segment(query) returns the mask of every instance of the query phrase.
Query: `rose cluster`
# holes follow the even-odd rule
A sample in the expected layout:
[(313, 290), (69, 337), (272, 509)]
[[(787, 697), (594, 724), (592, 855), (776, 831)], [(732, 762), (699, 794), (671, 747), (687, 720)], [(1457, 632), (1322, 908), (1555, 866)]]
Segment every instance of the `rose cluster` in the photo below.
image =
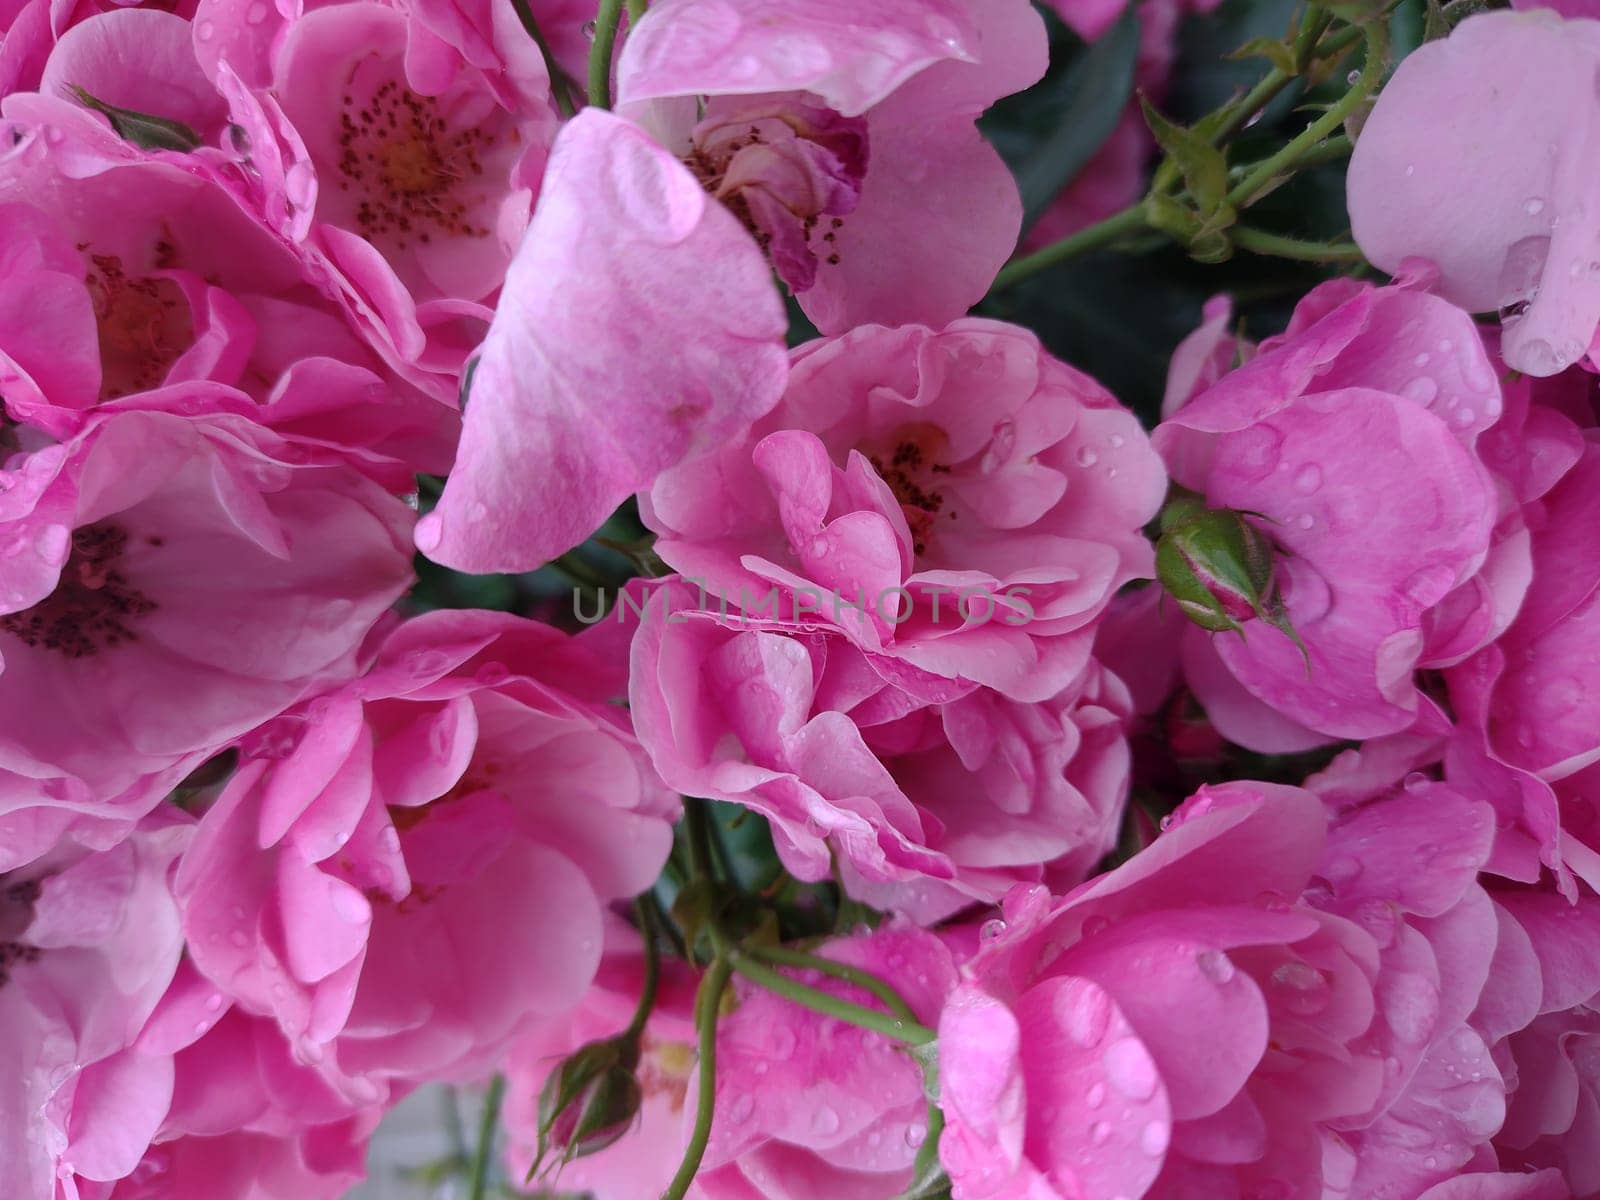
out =
[[(490, 1085), (485, 1143), (461, 1186), (613, 1200), (1558, 1200), (1600, 1196), (1600, 149), (1600, 24), (1581, 8), (1430, 16), (1428, 40), (1388, 72), (1387, 7), (1313, 4), (1270, 57), (1279, 87), (1368, 49), (1347, 94), (1258, 170), (1222, 159), (1244, 108), (1183, 129), (1157, 113), (1181, 18), (1213, 4), (1000, 0), (20, 0), (0, 11), (0, 1196), (22, 1200), (331, 1200), (356, 1185), (384, 1114), (421, 1087)], [(1348, 116), (1353, 250), (1388, 276), (1325, 273), (1268, 337), (1246, 337), (1225, 294), (1173, 354), (1154, 426), (984, 301), (999, 278), (1131, 232), (1178, 240), (1200, 258), (1307, 247), (1233, 226), (1304, 150), (1332, 156)], [(1038, 205), (977, 124), (987, 109), (1043, 80), (1064, 38), (1103, 48), (1135, 24), (1128, 70), (1147, 100), (1115, 112), (1098, 151)], [(418, 572), (529, 575), (556, 562), (586, 586), (587, 610), (441, 608), (416, 589)], [(593, 588), (584, 545), (638, 568)]]

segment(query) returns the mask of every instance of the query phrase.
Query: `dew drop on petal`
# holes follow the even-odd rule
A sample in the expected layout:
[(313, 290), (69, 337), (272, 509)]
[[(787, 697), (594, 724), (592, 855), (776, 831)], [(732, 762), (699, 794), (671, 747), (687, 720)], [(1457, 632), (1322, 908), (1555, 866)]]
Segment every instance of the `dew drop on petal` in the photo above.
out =
[(1143, 1044), (1134, 1038), (1125, 1038), (1112, 1044), (1105, 1052), (1104, 1065), (1111, 1084), (1128, 1099), (1140, 1102), (1147, 1100), (1155, 1093), (1159, 1080), (1155, 1065)]

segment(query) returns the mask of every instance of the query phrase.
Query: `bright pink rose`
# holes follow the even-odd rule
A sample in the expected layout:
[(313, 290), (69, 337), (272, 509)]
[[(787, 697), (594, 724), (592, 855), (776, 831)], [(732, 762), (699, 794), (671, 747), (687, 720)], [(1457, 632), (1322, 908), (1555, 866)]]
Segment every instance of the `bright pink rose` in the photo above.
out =
[(1114, 844), (1126, 793), (1129, 763), (1124, 731), (1131, 705), (1121, 682), (1092, 662), (1072, 686), (1043, 701), (1023, 704), (988, 690), (889, 673), (837, 635), (770, 631), (694, 606), (688, 588), (673, 583), (656, 592), (634, 641), (630, 704), (636, 728), (663, 779), (680, 792), (740, 803), (770, 819), (779, 856), (792, 873), (805, 880), (828, 878), (836, 865), (847, 892), (874, 905), (932, 922), (977, 900), (993, 902), (1017, 882), (1077, 883)]
[[(737, 1005), (718, 1025), (716, 1115), (710, 1145), (694, 1194), (701, 1200), (805, 1200), (825, 1196), (848, 1200), (881, 1200), (898, 1194), (911, 1182), (911, 1167), (926, 1136), (927, 1105), (922, 1070), (904, 1048), (873, 1032), (827, 1018), (775, 994), (736, 982)], [(889, 979), (921, 1022), (931, 1025), (958, 979), (951, 951), (938, 938), (912, 927), (892, 923), (872, 933), (828, 942), (821, 953)], [(800, 972), (802, 982), (869, 1007), (882, 1008), (869, 994), (814, 972)]]
[[(9, 413), (64, 437), (78, 430), (95, 407), (162, 407), (183, 413), (238, 412), (296, 437), (342, 447), (401, 491), (413, 472), (444, 470), (450, 460), (459, 419), (452, 409), (403, 382), (353, 333), (338, 308), (320, 293), (306, 264), (267, 229), (214, 174), (180, 162), (184, 155), (142, 156), (78, 106), (36, 95), (9, 99), (10, 135), (22, 139), (0, 166), (0, 376)], [(161, 16), (132, 9), (95, 19)], [(400, 470), (379, 471), (382, 459), (400, 460)]]
[(50, 1200), (73, 1193), (77, 1181), (116, 1181), (135, 1167), (163, 1121), (173, 1093), (174, 1075), (170, 1057), (144, 1055), (131, 1047), (176, 975), (183, 946), (168, 877), (193, 828), (176, 812), (152, 820), (120, 845), (98, 853), (61, 852), (30, 867), (0, 875), (0, 1193), (18, 1200)]
[(621, 666), (549, 627), (503, 614), (441, 610), (403, 624), (385, 640), (368, 674), (270, 725), (242, 745), (242, 768), (202, 825), (176, 882), (192, 953), (201, 969), (248, 1011), (275, 1016), (305, 1062), (320, 1063), (331, 1080), (351, 1079), (356, 1100), (385, 1080), (469, 1076), (486, 1068), (533, 1016), (558, 1014), (584, 993), (600, 960), (603, 904), (648, 889), (667, 855), (675, 800), (650, 773), (614, 700), (622, 694)]
[(864, 327), (842, 337), (815, 341), (796, 351), (784, 401), (742, 438), (726, 442), (704, 461), (664, 473), (648, 494), (644, 520), (660, 534), (654, 548), (667, 563), (727, 605), (791, 629), (816, 628), (845, 633), (889, 677), (935, 676), (938, 688), (984, 685), (1018, 700), (1045, 700), (1072, 684), (1087, 662), (1094, 624), (1119, 586), (1151, 572), (1151, 550), (1141, 530), (1162, 502), (1166, 479), (1137, 420), (1092, 380), (1046, 354), (1028, 331), (988, 320), (966, 319), (944, 329)]
[[(960, 316), (983, 296), (1017, 241), (1022, 211), (1013, 176), (973, 123), (993, 101), (1036, 83), (1046, 70), (1046, 38), (1039, 16), (1023, 0), (879, 0), (868, 11), (844, 0), (807, 0), (775, 6), (760, 0), (664, 0), (652, 6), (624, 47), (617, 69), (619, 109), (656, 131), (748, 229), (819, 329), (837, 334), (863, 322), (941, 324)], [(707, 97), (703, 113), (692, 101)]]
[(1600, 319), (1600, 227), (1587, 215), (1600, 174), (1600, 107), (1592, 84), (1600, 62), (1600, 23), (1541, 12), (1483, 14), (1462, 22), (1449, 38), (1427, 44), (1403, 60), (1362, 129), (1348, 174), (1349, 207), (1355, 237), (1372, 263), (1394, 272), (1408, 256), (1424, 256), (1439, 265), (1443, 295), (1470, 311), (1501, 310), (1507, 364), (1535, 376), (1553, 375), (1586, 355)]
[(1288, 617), (1305, 649), (1266, 621), (1247, 621), (1241, 633), (1187, 632), (1184, 653), (1187, 679), (1221, 732), (1236, 742), (1267, 752), (1293, 751), (1339, 737), (1373, 737), (1402, 728), (1416, 718), (1415, 669), (1458, 661), (1509, 623), (1527, 585), (1527, 573), (1491, 554), (1499, 505), (1491, 476), (1474, 448), (1479, 434), (1499, 418), (1502, 402), (1489, 358), (1469, 316), (1409, 283), (1385, 288), (1335, 280), (1303, 300), (1285, 334), (1265, 342), (1253, 358), (1177, 408), (1153, 436), (1177, 482), (1202, 494), (1210, 505), (1245, 511), (1280, 549), (1277, 566)]
[(492, 326), (470, 378), (467, 421), (457, 463), (437, 509), (418, 525), (418, 547), (439, 562), (473, 571), (531, 569), (582, 541), (632, 492), (649, 486), (659, 472), (735, 439), (777, 401), (785, 374), (783, 309), (763, 263), (749, 254), (734, 216), (709, 200), (687, 169), (635, 127), (601, 110), (588, 110), (566, 125), (556, 145), (533, 222), (512, 267)]
[(196, 15), (194, 38), (202, 67), (229, 102), (231, 119), (244, 136), (235, 147), (240, 164), (254, 185), (269, 224), (300, 242), (367, 334), (387, 355), (448, 388), (482, 333), (513, 253), (524, 232), (556, 123), (543, 59), (510, 10), (500, 5), (449, 7), (432, 3), (404, 11), (379, 3), (340, 3), (280, 14), (277, 8), (232, 0), (205, 0)]
[(97, 420), (72, 442), (45, 445), (26, 427), (15, 434), (38, 448), (13, 454), (0, 470), (0, 644), (5, 681), (0, 700), (0, 869), (29, 862), (65, 833), (91, 846), (113, 843), (188, 771), (242, 733), (285, 710), (315, 686), (353, 674), (361, 641), (412, 579), (406, 544), (411, 512), (357, 473), (235, 416), (185, 417), (157, 412), (121, 412)]
[(1004, 921), (986, 927), (979, 955), (940, 1023), (942, 1101), (950, 1124), (940, 1155), (960, 1188), (975, 1197), (1274, 1195), (1289, 1200), (1322, 1197), (1337, 1182), (1364, 1196), (1408, 1197), (1455, 1174), (1499, 1128), (1504, 1092), (1484, 1039), (1468, 1020), (1479, 1001), (1496, 941), (1496, 913), (1474, 878), (1494, 835), (1492, 812), (1438, 784), (1420, 783), (1377, 796), (1329, 824), (1317, 800), (1301, 790), (1246, 782), (1204, 790), (1178, 811), (1163, 836), (1123, 866), (1084, 885), (1053, 906), (1037, 889), (1008, 898)]

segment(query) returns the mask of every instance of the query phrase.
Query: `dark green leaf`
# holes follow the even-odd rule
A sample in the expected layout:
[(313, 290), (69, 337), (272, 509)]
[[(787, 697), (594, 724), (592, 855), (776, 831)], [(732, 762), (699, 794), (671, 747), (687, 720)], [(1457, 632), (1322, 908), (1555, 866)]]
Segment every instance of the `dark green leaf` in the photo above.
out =
[(114, 131), (125, 140), (146, 150), (169, 150), (187, 153), (199, 147), (202, 141), (194, 130), (182, 122), (107, 104), (76, 85), (69, 85), (76, 98), (86, 107), (107, 117)]
[(1045, 115), (1049, 131), (1014, 168), (1024, 207), (1024, 228), (1028, 228), (1085, 167), (1113, 133), (1132, 92), (1139, 41), (1139, 23), (1131, 8), (1106, 35), (1080, 52), (1058, 79), (1047, 82), (1051, 101)]

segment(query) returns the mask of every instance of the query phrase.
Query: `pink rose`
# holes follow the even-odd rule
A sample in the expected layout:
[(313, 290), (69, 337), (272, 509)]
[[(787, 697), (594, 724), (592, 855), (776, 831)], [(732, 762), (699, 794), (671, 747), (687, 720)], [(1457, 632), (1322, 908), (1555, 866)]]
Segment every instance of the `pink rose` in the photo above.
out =
[[(1016, 243), (1022, 209), (1011, 173), (972, 123), (993, 101), (1037, 82), (1046, 67), (1045, 31), (1037, 15), (1022, 0), (879, 0), (868, 13), (840, 0), (811, 0), (774, 6), (759, 0), (668, 0), (653, 6), (625, 44), (617, 69), (619, 109), (653, 130), (744, 223), (820, 330), (838, 334), (864, 322), (941, 324), (960, 316), (983, 295)], [(694, 112), (693, 97), (708, 97), (703, 115)]]
[(26, 427), (18, 433), (37, 449), (13, 454), (0, 472), (0, 541), (11, 550), (0, 562), (0, 640), (5, 686), (0, 691), (0, 869), (30, 862), (63, 835), (96, 846), (113, 843), (192, 768), (246, 731), (283, 711), (313, 689), (354, 673), (362, 640), (412, 580), (405, 545), (411, 514), (403, 504), (332, 457), (287, 441), (235, 415), (183, 417), (161, 412), (123, 412), (100, 417), (69, 443), (45, 444)]
[(1372, 737), (1406, 727), (1418, 711), (1414, 670), (1458, 661), (1508, 623), (1527, 585), (1513, 558), (1504, 573), (1493, 553), (1498, 505), (1492, 478), (1476, 449), (1479, 433), (1498, 419), (1502, 403), (1490, 360), (1468, 315), (1407, 283), (1385, 289), (1335, 280), (1307, 296), (1284, 335), (1267, 340), (1249, 361), (1177, 407), (1153, 436), (1177, 482), (1203, 495), (1208, 505), (1244, 511), (1278, 548), (1277, 575), (1297, 644), (1277, 625), (1253, 619), (1238, 633), (1186, 631), (1185, 675), (1219, 729), (1233, 741), (1267, 752), (1296, 750), (1338, 737)]
[(304, 1061), (323, 1064), (330, 1079), (352, 1079), (355, 1096), (390, 1080), (467, 1077), (488, 1067), (534, 1016), (559, 1014), (584, 993), (600, 960), (603, 904), (648, 889), (667, 854), (675, 799), (651, 774), (612, 698), (622, 693), (619, 665), (549, 627), (503, 614), (440, 610), (403, 624), (385, 640), (370, 671), (244, 741), (240, 771), (202, 823), (176, 882), (192, 952), (200, 968), (248, 1011), (274, 1016)]
[(1592, 82), (1600, 60), (1600, 23), (1539, 12), (1483, 14), (1462, 22), (1449, 38), (1430, 43), (1405, 58), (1383, 90), (1358, 139), (1347, 181), (1354, 236), (1371, 262), (1393, 272), (1410, 255), (1431, 259), (1440, 269), (1442, 295), (1470, 311), (1501, 311), (1505, 333), (1505, 360), (1512, 368), (1537, 376), (1553, 375), (1586, 355), (1600, 320), (1600, 236), (1587, 211), (1600, 171), (1600, 113)]
[(796, 352), (784, 400), (740, 439), (730, 439), (703, 462), (667, 472), (653, 485), (643, 510), (661, 558), (722, 603), (786, 628), (840, 631), (886, 673), (937, 676), (941, 687), (983, 685), (1017, 700), (1043, 700), (1065, 689), (1085, 668), (1093, 626), (1120, 585), (1151, 572), (1151, 551), (1141, 529), (1159, 506), (1166, 480), (1137, 420), (1093, 381), (1045, 354), (1031, 333), (995, 322), (968, 318), (944, 329), (863, 327), (843, 337), (813, 342)]
[(1127, 786), (1128, 756), (1124, 730), (1131, 703), (1119, 681), (1092, 662), (1073, 685), (1045, 701), (1024, 704), (987, 690), (882, 672), (839, 636), (766, 630), (694, 605), (687, 588), (671, 583), (655, 594), (634, 641), (630, 704), (636, 728), (661, 777), (680, 792), (741, 803), (769, 818), (780, 858), (793, 874), (808, 881), (829, 877), (835, 866), (850, 895), (931, 922), (978, 900), (993, 902), (1017, 882), (1076, 883), (1115, 842)]

